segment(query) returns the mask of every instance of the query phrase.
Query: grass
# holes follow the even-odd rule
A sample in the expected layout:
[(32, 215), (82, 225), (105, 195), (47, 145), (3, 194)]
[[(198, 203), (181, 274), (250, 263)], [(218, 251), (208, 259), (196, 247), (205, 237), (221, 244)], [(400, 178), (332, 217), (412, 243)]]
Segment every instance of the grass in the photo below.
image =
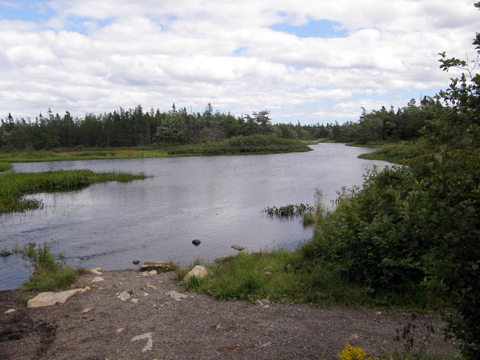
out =
[(426, 154), (431, 152), (431, 150), (425, 143), (421, 141), (415, 142), (404, 142), (393, 144), (389, 144), (383, 145), (381, 149), (376, 151), (372, 153), (364, 154), (360, 155), (359, 158), (371, 160), (380, 160), (387, 161), (392, 163), (401, 164), (405, 164), (409, 160)]
[(8, 163), (0, 162), (0, 172), (4, 172), (12, 169), (12, 166)]
[(20, 290), (41, 292), (52, 291), (60, 289), (65, 289), (76, 281), (76, 276), (78, 272), (83, 270), (75, 270), (70, 267), (65, 265), (61, 256), (55, 256), (51, 251), (51, 247), (46, 243), (37, 246), (35, 243), (29, 243), (20, 250), (22, 258), (31, 272), (31, 276), (20, 288)]
[(119, 173), (115, 172), (107, 173), (95, 173), (89, 170), (76, 170), (64, 171), (60, 171), (23, 174), (11, 172), (0, 175), (0, 214), (32, 210), (41, 208), (43, 205), (42, 201), (38, 199), (25, 199), (24, 195), (43, 192), (79, 189), (90, 185), (94, 183), (98, 183), (114, 181), (127, 182), (139, 179), (145, 179), (147, 176), (143, 174), (136, 175), (128, 173)]
[(157, 144), (128, 148), (96, 148), (86, 149), (82, 147), (71, 149), (62, 149), (31, 151), (6, 151), (0, 152), (0, 164), (4, 163), (33, 162), (68, 161), (89, 160), (122, 159), (155, 158), (193, 156), (235, 155), (266, 154), (310, 151), (311, 149), (307, 146), (309, 142), (285, 139), (279, 138), (272, 135), (254, 135), (245, 137), (241, 136), (233, 138), (217, 143), (201, 143), (181, 145), (182, 144)]
[(213, 276), (204, 277), (200, 279), (193, 277), (182, 283), (186, 290), (207, 294), (219, 300), (245, 300), (251, 302), (265, 298), (275, 302), (288, 304), (293, 303), (308, 303), (316, 306), (329, 307), (338, 306), (386, 308), (399, 311), (411, 311), (424, 312), (431, 309), (431, 304), (419, 302), (418, 297), (406, 294), (395, 297), (380, 293), (373, 295), (369, 293), (359, 285), (349, 282), (330, 264), (321, 260), (305, 261), (305, 254), (312, 243), (306, 243), (292, 253), (282, 249), (273, 251), (250, 254), (241, 253), (232, 260), (223, 264), (211, 263), (203, 263), (198, 259), (187, 268), (177, 270), (179, 280), (183, 279), (187, 272), (196, 265), (200, 264), (213, 271)]

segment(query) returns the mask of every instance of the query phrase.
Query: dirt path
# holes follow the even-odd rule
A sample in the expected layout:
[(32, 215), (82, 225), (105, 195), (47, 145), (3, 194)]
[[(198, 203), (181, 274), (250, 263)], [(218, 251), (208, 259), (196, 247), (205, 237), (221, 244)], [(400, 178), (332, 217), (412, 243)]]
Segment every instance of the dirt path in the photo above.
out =
[[(146, 276), (135, 270), (105, 272), (101, 275), (86, 274), (77, 281), (77, 286), (91, 286), (92, 290), (76, 294), (64, 304), (40, 308), (26, 308), (23, 300), (27, 294), (17, 291), (0, 292), (0, 359), (177, 359), (334, 359), (345, 347), (347, 342), (377, 357), (393, 352), (396, 346), (401, 350), (401, 343), (393, 341), (397, 329), (403, 330), (408, 323), (416, 324), (415, 339), (417, 344), (427, 332), (427, 327), (433, 326), (436, 332), (427, 344), (429, 353), (443, 353), (453, 349), (453, 344), (446, 344), (439, 332), (443, 325), (438, 317), (420, 316), (412, 322), (411, 314), (388, 314), (362, 309), (316, 309), (306, 305), (255, 305), (244, 302), (217, 301), (207, 296), (194, 293), (183, 293), (184, 299), (178, 300), (167, 295), (169, 291), (183, 291), (173, 282), (174, 273)], [(126, 301), (118, 300), (117, 295), (124, 291), (132, 291), (133, 295)], [(98, 275), (105, 280), (98, 282), (91, 282)], [(5, 313), (10, 308), (16, 312)]]

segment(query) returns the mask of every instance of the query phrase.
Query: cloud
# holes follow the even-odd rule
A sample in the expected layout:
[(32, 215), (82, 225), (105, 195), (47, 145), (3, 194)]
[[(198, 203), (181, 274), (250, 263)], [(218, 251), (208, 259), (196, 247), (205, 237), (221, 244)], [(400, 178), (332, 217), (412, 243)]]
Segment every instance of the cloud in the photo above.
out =
[[(250, 0), (237, 4), (222, 1), (150, 0), (105, 0), (100, 2), (89, 0), (52, 0), (45, 3), (47, 18), (39, 17), (37, 22), (0, 19), (0, 109), (5, 115), (11, 112), (15, 116), (32, 116), (51, 107), (53, 111), (62, 113), (66, 110), (79, 117), (88, 112), (96, 113), (141, 105), (148, 110), (152, 106), (168, 111), (172, 103), (201, 111), (209, 101), (215, 108), (240, 114), (267, 108), (278, 119), (306, 122), (358, 120), (362, 106), (370, 110), (386, 105), (404, 106), (409, 99), (405, 94), (411, 91), (446, 88), (452, 75), (438, 70), (438, 52), (446, 50), (448, 55), (462, 57), (468, 50), (472, 55), (471, 43), (475, 33), (478, 13), (470, 2), (465, 0), (396, 0), (388, 2), (377, 0), (354, 2), (343, 0), (312, 1), (268, 0), (261, 2)], [(335, 23), (345, 37), (298, 37), (291, 33), (270, 29), (275, 23), (298, 27), (322, 19)], [(0, 5), (13, 6), (13, 2), (3, 1)]]

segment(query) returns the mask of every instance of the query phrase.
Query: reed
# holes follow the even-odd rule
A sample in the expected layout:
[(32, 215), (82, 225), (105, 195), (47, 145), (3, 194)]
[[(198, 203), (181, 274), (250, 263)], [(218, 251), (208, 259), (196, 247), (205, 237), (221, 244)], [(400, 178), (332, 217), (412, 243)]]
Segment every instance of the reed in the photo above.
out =
[(7, 213), (28, 211), (41, 208), (43, 204), (41, 200), (33, 198), (27, 199), (23, 196), (42, 192), (46, 192), (77, 189), (85, 187), (95, 183), (114, 181), (127, 182), (139, 179), (145, 179), (147, 176), (143, 174), (136, 175), (127, 173), (95, 173), (89, 170), (73, 170), (67, 171), (59, 170), (61, 171), (22, 174), (13, 172), (7, 173), (0, 175), (0, 214)]

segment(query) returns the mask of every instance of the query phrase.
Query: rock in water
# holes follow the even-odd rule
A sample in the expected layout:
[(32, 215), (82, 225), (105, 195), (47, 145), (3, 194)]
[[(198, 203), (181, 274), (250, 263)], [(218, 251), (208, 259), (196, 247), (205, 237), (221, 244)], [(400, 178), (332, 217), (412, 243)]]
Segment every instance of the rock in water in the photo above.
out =
[(196, 239), (192, 241), (192, 245), (193, 244), (196, 246), (200, 245), (201, 241), (197, 239)]
[(138, 260), (134, 260), (133, 263), (135, 265), (137, 265), (141, 262)]
[(235, 245), (231, 246), (232, 248), (239, 251), (243, 251), (244, 249), (244, 247), (238, 245)]

